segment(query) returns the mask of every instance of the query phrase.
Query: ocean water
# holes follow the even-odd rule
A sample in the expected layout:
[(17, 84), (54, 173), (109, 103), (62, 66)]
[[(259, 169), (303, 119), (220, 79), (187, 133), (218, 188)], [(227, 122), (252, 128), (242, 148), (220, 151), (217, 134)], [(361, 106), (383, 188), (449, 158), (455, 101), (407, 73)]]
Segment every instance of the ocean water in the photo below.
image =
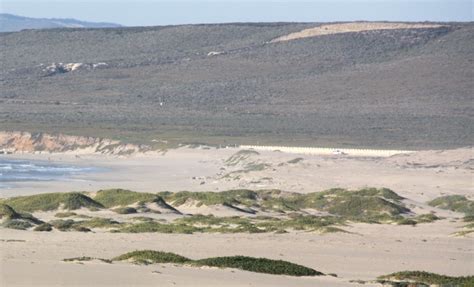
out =
[(2, 159), (0, 156), (0, 188), (7, 187), (16, 182), (39, 181), (50, 181), (70, 179), (74, 176), (99, 171), (99, 168), (68, 165), (51, 163), (47, 161), (18, 160), (16, 159)]

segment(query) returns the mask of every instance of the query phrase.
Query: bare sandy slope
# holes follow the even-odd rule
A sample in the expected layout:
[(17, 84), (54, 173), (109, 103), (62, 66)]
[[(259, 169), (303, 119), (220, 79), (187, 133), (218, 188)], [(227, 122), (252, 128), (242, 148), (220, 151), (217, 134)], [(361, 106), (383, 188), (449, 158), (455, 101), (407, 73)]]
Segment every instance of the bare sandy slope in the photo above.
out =
[[(129, 234), (58, 232), (44, 233), (1, 229), (1, 282), (6, 286), (110, 286), (222, 286), (356, 286), (348, 281), (359, 279), (371, 280), (380, 275), (402, 270), (424, 270), (453, 275), (474, 275), (474, 250), (472, 238), (450, 236), (460, 225), (445, 220), (436, 223), (419, 225), (415, 227), (359, 224), (348, 229), (354, 234), (331, 234), (321, 235), (313, 233), (267, 234), (209, 234), (175, 235), (150, 233), (140, 234)], [(95, 262), (87, 262), (83, 264), (61, 262), (64, 258), (87, 256), (109, 258), (135, 249), (152, 249), (174, 252), (195, 259), (214, 256), (237, 255), (237, 254), (286, 260), (305, 265), (326, 273), (337, 273), (338, 279), (329, 276), (296, 278), (287, 276), (266, 275), (228, 269), (223, 270), (206, 268), (202, 269), (161, 264), (146, 266), (138, 266), (121, 263), (110, 264)], [(4, 242), (11, 239), (25, 240), (21, 242)]]
[[(473, 153), (472, 147), (454, 150), (442, 151), (425, 151), (412, 154), (394, 156), (387, 158), (352, 158), (344, 156), (325, 156), (290, 154), (278, 152), (260, 152), (238, 160), (236, 165), (230, 165), (226, 160), (237, 153), (239, 149), (182, 149), (172, 150), (163, 155), (159, 154), (138, 155), (129, 157), (121, 157), (101, 155), (81, 155), (77, 157), (71, 154), (37, 155), (12, 155), (8, 157), (50, 160), (55, 163), (71, 163), (77, 165), (105, 167), (107, 171), (79, 176), (72, 180), (43, 183), (28, 183), (16, 184), (0, 191), (1, 197), (48, 192), (67, 192), (75, 190), (94, 191), (101, 189), (118, 187), (147, 192), (191, 190), (192, 191), (219, 191), (236, 188), (265, 189), (272, 188), (304, 193), (317, 191), (337, 187), (347, 188), (374, 187), (387, 187), (410, 199), (423, 202), (445, 194), (459, 194), (470, 195), (474, 194), (474, 187), (472, 183)], [(288, 162), (300, 157), (295, 164)]]
[(418, 23), (414, 24), (405, 23), (369, 22), (352, 22), (354, 23), (349, 23), (331, 24), (323, 25), (313, 28), (304, 29), (304, 30), (279, 37), (271, 41), (272, 43), (293, 40), (310, 37), (335, 34), (341, 33), (358, 32), (377, 30), (409, 29), (417, 29), (438, 28), (444, 25), (432, 24), (422, 24)]

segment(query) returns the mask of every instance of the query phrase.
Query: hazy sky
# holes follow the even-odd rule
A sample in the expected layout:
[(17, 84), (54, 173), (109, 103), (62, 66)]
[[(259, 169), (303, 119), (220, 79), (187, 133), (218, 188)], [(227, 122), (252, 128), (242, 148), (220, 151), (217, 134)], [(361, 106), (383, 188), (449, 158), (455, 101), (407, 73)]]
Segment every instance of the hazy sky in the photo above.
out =
[(136, 1), (114, 0), (0, 0), (0, 10), (4, 13), (10, 13), (30, 17), (61, 18), (75, 18), (80, 20), (113, 22), (129, 26), (199, 23), (292, 21), (305, 22), (317, 22), (363, 20), (413, 21), (473, 21), (473, 0), (305, 0), (286, 1), (272, 0), (176, 0), (140, 0)]

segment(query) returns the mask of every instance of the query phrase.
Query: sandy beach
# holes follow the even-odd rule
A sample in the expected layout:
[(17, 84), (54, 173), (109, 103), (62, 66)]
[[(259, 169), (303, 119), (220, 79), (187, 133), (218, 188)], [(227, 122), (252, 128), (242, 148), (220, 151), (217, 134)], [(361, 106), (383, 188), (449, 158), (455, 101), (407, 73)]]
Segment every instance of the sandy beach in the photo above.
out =
[[(320, 191), (331, 188), (387, 187), (402, 195), (414, 200), (426, 201), (442, 195), (457, 194), (469, 195), (474, 193), (472, 182), (472, 164), (469, 160), (474, 156), (471, 148), (442, 151), (424, 151), (406, 155), (397, 155), (390, 157), (369, 157), (325, 156), (283, 153), (277, 151), (252, 154), (235, 166), (226, 165), (226, 161), (240, 149), (198, 149), (182, 148), (160, 153), (139, 154), (125, 157), (109, 155), (73, 153), (39, 154), (24, 154), (4, 155), (5, 158), (44, 160), (54, 163), (64, 163), (82, 166), (103, 167), (106, 171), (94, 174), (89, 174), (62, 181), (17, 183), (14, 187), (0, 191), (2, 197), (49, 192), (92, 191), (110, 188), (124, 188), (143, 192), (176, 191), (186, 190), (195, 191), (218, 191), (241, 188), (256, 189), (278, 189), (302, 193)], [(261, 170), (252, 170), (233, 174), (238, 176), (225, 176), (230, 173), (243, 170), (244, 166), (249, 163), (265, 164), (265, 168)], [(287, 162), (296, 159), (302, 159), (298, 162), (293, 164)]]
[[(223, 282), (228, 286), (359, 286), (358, 279), (367, 281), (363, 286), (379, 286), (373, 281), (377, 276), (404, 270), (421, 270), (454, 276), (474, 275), (474, 247), (472, 235), (460, 236), (455, 235), (462, 227), (463, 214), (430, 207), (426, 202), (442, 195), (461, 194), (471, 198), (474, 187), (472, 183), (472, 152), (470, 148), (442, 151), (426, 151), (389, 157), (361, 157), (304, 155), (275, 152), (245, 152), (243, 157), (235, 158), (236, 154), (242, 155), (238, 149), (197, 149), (183, 148), (162, 153), (144, 154), (123, 157), (92, 154), (14, 154), (7, 157), (104, 168), (101, 172), (53, 182), (33, 182), (19, 183), (1, 191), (1, 197), (53, 192), (88, 191), (119, 187), (141, 192), (176, 191), (220, 191), (239, 188), (258, 189), (277, 189), (301, 193), (307, 193), (337, 187), (352, 189), (367, 187), (386, 187), (406, 198), (404, 202), (415, 212), (434, 212), (443, 219), (435, 222), (413, 226), (386, 224), (353, 223), (343, 228), (349, 233), (320, 233), (296, 231), (285, 234), (248, 234), (244, 233), (228, 234), (205, 233), (181, 234), (143, 233), (137, 234), (111, 233), (99, 230), (90, 233), (72, 232), (35, 232), (0, 228), (1, 264), (1, 281), (4, 286), (149, 286), (222, 286)], [(237, 270), (157, 264), (142, 266), (120, 263), (109, 264), (97, 261), (75, 263), (61, 261), (66, 258), (85, 256), (111, 258), (126, 252), (145, 249), (160, 250), (175, 253), (195, 259), (204, 257), (242, 255), (285, 260), (313, 268), (326, 274), (337, 274), (337, 276), (297, 277), (261, 274)], [(126, 216), (101, 211), (93, 215), (121, 220)], [(53, 220), (55, 211), (34, 213), (41, 220)], [(257, 170), (244, 170), (250, 164), (265, 167)], [(224, 210), (217, 216), (234, 216), (232, 212)], [(191, 209), (185, 212), (202, 212), (206, 209)], [(173, 215), (158, 215), (166, 219)], [(92, 214), (83, 209), (82, 214)]]
[[(385, 226), (365, 224), (359, 224), (348, 229), (355, 234), (332, 234), (322, 235), (307, 233), (299, 233), (279, 235), (271, 234), (196, 234), (190, 235), (142, 234), (120, 234), (98, 233), (87, 234), (62, 232), (42, 233), (6, 230), (2, 230), (2, 281), (8, 286), (20, 286), (29, 285), (34, 282), (36, 286), (59, 286), (66, 283), (76, 286), (148, 286), (158, 283), (162, 286), (218, 286), (224, 282), (230, 286), (358, 286), (348, 281), (355, 280), (371, 280), (380, 275), (402, 270), (424, 270), (453, 275), (466, 275), (474, 273), (474, 250), (471, 238), (457, 238), (450, 235), (459, 225), (448, 221), (414, 227), (408, 226)], [(308, 266), (324, 272), (338, 274), (337, 279), (330, 276), (299, 278), (259, 274), (235, 270), (183, 267), (161, 264), (150, 266), (138, 266), (116, 263), (112, 264), (92, 262), (82, 264), (61, 262), (62, 259), (80, 256), (96, 256), (102, 258), (110, 258), (124, 252), (139, 249), (152, 249), (169, 251), (195, 258), (241, 254), (253, 256), (287, 260)], [(20, 240), (20, 242), (5, 242), (5, 240)], [(27, 269), (29, 276), (23, 276)]]

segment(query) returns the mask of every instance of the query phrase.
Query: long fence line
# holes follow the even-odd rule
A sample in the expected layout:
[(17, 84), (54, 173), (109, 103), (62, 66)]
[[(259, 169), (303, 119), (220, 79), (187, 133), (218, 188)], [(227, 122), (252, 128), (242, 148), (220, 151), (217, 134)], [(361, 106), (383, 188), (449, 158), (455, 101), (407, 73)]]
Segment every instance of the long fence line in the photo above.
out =
[(305, 154), (314, 155), (343, 155), (358, 156), (381, 157), (387, 157), (399, 154), (407, 154), (412, 153), (415, 151), (401, 150), (389, 150), (367, 149), (357, 149), (335, 148), (306, 147), (300, 147), (278, 146), (268, 146), (246, 145), (240, 145), (240, 148), (245, 149), (250, 149), (264, 151), (279, 151), (287, 153)]

